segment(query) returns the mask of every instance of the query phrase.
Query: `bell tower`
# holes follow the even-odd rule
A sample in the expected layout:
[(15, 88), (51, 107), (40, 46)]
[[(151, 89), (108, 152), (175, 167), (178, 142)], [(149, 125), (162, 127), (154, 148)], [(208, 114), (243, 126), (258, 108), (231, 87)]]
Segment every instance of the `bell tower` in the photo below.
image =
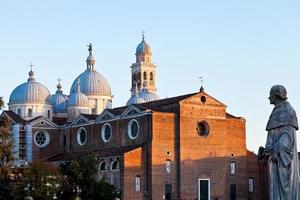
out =
[(130, 90), (133, 96), (134, 90), (137, 83), (137, 88), (139, 92), (145, 84), (146, 84), (149, 91), (155, 93), (156, 91), (156, 65), (152, 63), (151, 62), (151, 55), (152, 57), (150, 46), (146, 43), (144, 33), (143, 31), (142, 37), (142, 41), (137, 45), (135, 56), (136, 54), (136, 62), (132, 64), (131, 69), (131, 76), (132, 74), (131, 81), (131, 90)]

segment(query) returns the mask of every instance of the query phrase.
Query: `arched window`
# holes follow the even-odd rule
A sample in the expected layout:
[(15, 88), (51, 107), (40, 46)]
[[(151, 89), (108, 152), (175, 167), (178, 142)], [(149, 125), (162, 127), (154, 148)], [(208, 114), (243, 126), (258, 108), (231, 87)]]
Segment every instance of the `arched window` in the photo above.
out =
[(146, 80), (147, 80), (147, 73), (145, 71), (143, 74), (143, 79)]
[(116, 160), (114, 161), (113, 161), (111, 165), (111, 169), (112, 171), (116, 171), (119, 170), (119, 162), (120, 161)]
[(107, 169), (107, 165), (106, 161), (104, 161), (100, 163), (99, 168), (100, 171), (106, 171)]
[(154, 77), (153, 79), (153, 74), (154, 73), (150, 72), (150, 81), (153, 81)]

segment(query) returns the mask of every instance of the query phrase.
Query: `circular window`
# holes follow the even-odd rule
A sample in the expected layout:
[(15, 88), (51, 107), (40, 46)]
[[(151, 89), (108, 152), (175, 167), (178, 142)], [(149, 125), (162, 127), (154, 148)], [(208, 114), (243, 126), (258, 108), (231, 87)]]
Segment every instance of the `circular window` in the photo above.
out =
[(139, 126), (137, 121), (135, 120), (131, 120), (128, 125), (128, 135), (131, 139), (135, 139), (138, 135), (139, 131)]
[(206, 102), (206, 97), (205, 96), (201, 96), (201, 102), (204, 103)]
[(77, 133), (77, 141), (79, 145), (84, 145), (87, 139), (87, 134), (85, 129), (84, 128), (80, 128)]
[(41, 148), (47, 146), (49, 144), (50, 140), (49, 134), (45, 131), (41, 131), (36, 133), (35, 133), (34, 137), (34, 141), (37, 146)]
[(200, 136), (207, 136), (209, 133), (209, 126), (207, 122), (205, 121), (200, 121), (202, 122), (198, 122), (197, 125), (197, 131)]
[(106, 123), (102, 128), (101, 133), (102, 139), (104, 142), (108, 142), (110, 139), (112, 134), (112, 130), (110, 124)]

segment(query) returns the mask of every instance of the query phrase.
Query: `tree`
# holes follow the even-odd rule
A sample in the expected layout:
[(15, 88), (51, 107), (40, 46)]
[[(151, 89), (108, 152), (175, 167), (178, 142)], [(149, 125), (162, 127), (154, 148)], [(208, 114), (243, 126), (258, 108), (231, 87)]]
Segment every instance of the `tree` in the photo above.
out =
[(0, 109), (1, 111), (4, 107), (5, 101), (4, 103), (3, 97), (0, 97)]
[(6, 199), (10, 198), (9, 196), (11, 189), (11, 181), (9, 176), (12, 170), (13, 158), (14, 160), (12, 150), (13, 144), (11, 136), (9, 129), (9, 124), (7, 120), (1, 120), (0, 123), (0, 195), (1, 199)]
[(65, 185), (64, 189), (64, 193), (62, 199), (73, 199), (79, 195), (83, 199), (101, 199), (105, 200), (107, 199), (111, 200), (120, 195), (116, 187), (104, 181), (96, 182), (96, 175), (98, 171), (98, 162), (95, 155), (91, 153), (87, 153), (87, 154), (78, 158), (74, 157), (75, 156), (70, 156), (69, 160), (60, 165), (60, 169), (63, 175), (66, 176), (67, 181), (67, 185)]
[(29, 166), (28, 168), (24, 169), (20, 179), (18, 182), (14, 192), (14, 199), (22, 199), (27, 195), (32, 197), (36, 200), (43, 200), (52, 199), (60, 195), (62, 190), (63, 182), (63, 177), (61, 176), (58, 168), (50, 163), (42, 162), (36, 162)]

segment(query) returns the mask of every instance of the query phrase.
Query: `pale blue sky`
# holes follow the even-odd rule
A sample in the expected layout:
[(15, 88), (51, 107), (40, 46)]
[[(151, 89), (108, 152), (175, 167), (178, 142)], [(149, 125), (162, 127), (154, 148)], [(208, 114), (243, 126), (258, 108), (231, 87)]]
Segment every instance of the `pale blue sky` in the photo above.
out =
[(16, 86), (27, 80), (28, 66), (31, 62), (35, 65), (36, 80), (47, 86), (52, 93), (56, 91), (57, 78), (61, 76), (64, 91), (67, 95), (74, 78), (85, 70), (85, 60), (88, 54), (86, 44), (93, 42), (97, 70), (106, 77), (110, 84), (114, 95), (113, 107), (124, 105), (130, 95), (130, 66), (135, 60), (135, 48), (140, 41), (142, 29), (146, 31), (146, 41), (152, 46), (153, 62), (157, 64), (157, 82), (158, 94), (163, 98), (197, 91), (200, 86), (199, 76), (204, 76), (205, 91), (227, 105), (229, 113), (247, 118), (247, 147), (257, 153), (258, 146), (264, 145), (266, 138), (265, 125), (272, 108), (267, 99), (270, 87), (275, 84), (282, 84), (287, 87), (290, 101), (300, 115), (300, 93), (298, 88), (300, 84), (300, 0), (248, 0), (176, 1), (157, 0), (141, 1), (130, 0), (126, 1), (81, 1), (77, 0), (27, 1), (0, 0), (0, 64), (1, 68), (0, 89), (0, 96), (4, 96), (7, 103), (10, 94)]

